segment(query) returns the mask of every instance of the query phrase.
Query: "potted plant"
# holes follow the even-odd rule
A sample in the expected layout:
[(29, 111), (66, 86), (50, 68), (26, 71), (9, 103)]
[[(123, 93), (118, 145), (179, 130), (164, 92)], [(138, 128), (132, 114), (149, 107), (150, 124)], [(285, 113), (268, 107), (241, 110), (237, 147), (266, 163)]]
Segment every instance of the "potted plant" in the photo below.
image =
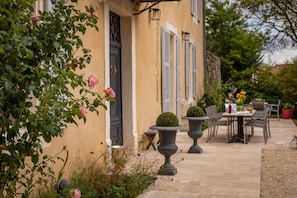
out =
[(244, 111), (244, 108), (243, 108), (247, 95), (246, 97), (246, 92), (243, 90), (240, 91), (240, 92), (236, 94), (236, 101), (237, 111)]
[(203, 136), (202, 125), (203, 121), (208, 119), (210, 117), (205, 116), (204, 110), (201, 107), (197, 106), (192, 106), (187, 110), (187, 114), (185, 118), (184, 116), (183, 119), (187, 119), (189, 123), (189, 127), (188, 136), (193, 139), (193, 144), (188, 151), (188, 153), (202, 153), (203, 151), (203, 149), (198, 145), (197, 140), (198, 139)]
[(282, 117), (285, 119), (291, 119), (293, 114), (293, 109), (294, 111), (295, 107), (293, 104), (289, 103), (284, 103), (282, 106)]
[(176, 134), (177, 130), (179, 130), (183, 129), (183, 127), (179, 125), (179, 121), (176, 115), (170, 112), (166, 112), (159, 115), (156, 121), (156, 125), (151, 128), (158, 130), (159, 136), (159, 141), (160, 143), (158, 147), (158, 151), (162, 154), (163, 154), (165, 158), (165, 162), (160, 168), (158, 171), (159, 176), (160, 175), (174, 175), (177, 173), (177, 169), (171, 164), (170, 159), (171, 155), (172, 155), (176, 152), (178, 148), (176, 144), (175, 145), (176, 138)]

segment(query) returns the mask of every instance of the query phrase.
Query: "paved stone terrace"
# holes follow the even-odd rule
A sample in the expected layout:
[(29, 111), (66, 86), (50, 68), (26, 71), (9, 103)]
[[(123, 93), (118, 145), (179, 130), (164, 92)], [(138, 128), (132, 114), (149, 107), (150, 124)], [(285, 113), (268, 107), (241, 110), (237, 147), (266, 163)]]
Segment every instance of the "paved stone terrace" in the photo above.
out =
[[(176, 154), (171, 157), (172, 164), (177, 168), (178, 173), (174, 176), (158, 176), (157, 181), (142, 193), (138, 198), (213, 198), (217, 197), (230, 198), (256, 198), (260, 196), (261, 155), (262, 149), (275, 149), (290, 148), (290, 142), (294, 134), (297, 134), (297, 128), (291, 119), (282, 119), (278, 120), (273, 118), (270, 123), (272, 138), (268, 140), (267, 146), (264, 143), (262, 129), (255, 127), (255, 135), (248, 144), (238, 143), (225, 143), (226, 127), (222, 126), (219, 127), (218, 135), (206, 144), (207, 129), (203, 136), (198, 140), (198, 144), (203, 148), (203, 154), (192, 154), (186, 153), (192, 144), (192, 139), (188, 137), (187, 132), (178, 132), (177, 135), (176, 143), (179, 148)], [(158, 151), (154, 151), (151, 147), (146, 153), (148, 160), (156, 161), (157, 170), (164, 162), (164, 157)]]

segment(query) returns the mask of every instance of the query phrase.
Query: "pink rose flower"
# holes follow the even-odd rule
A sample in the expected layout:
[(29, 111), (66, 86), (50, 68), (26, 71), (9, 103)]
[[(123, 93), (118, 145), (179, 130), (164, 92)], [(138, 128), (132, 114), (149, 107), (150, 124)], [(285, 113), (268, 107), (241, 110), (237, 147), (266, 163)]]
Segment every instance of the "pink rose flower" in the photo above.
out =
[(90, 5), (89, 10), (90, 8), (91, 15), (98, 17), (97, 8), (96, 6)]
[(81, 197), (81, 193), (79, 189), (75, 188), (73, 192), (73, 194), (72, 198), (80, 198)]
[(88, 81), (88, 85), (91, 90), (96, 84), (98, 84), (99, 81), (98, 78), (97, 79), (94, 75), (90, 75), (92, 76), (89, 76)]
[(83, 105), (80, 109), (82, 116), (85, 117), (87, 115), (88, 111), (87, 107)]
[(39, 17), (35, 15), (31, 15), (30, 18), (33, 22), (35, 24), (39, 24), (40, 22), (40, 21)]
[(107, 88), (104, 90), (105, 92), (108, 96), (108, 97), (112, 99), (116, 97), (116, 95), (113, 89), (109, 87), (110, 88)]

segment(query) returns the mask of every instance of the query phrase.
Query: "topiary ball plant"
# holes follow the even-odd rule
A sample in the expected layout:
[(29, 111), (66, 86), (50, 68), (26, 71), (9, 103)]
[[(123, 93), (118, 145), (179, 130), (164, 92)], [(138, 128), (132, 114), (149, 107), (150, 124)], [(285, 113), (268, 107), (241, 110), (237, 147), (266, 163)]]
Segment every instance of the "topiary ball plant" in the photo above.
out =
[(189, 108), (187, 112), (187, 117), (204, 117), (205, 115), (205, 114), (202, 108), (198, 106), (193, 106)]
[(173, 113), (169, 112), (165, 112), (161, 114), (160, 114), (157, 119), (156, 121), (156, 125), (159, 126), (179, 126), (179, 122), (177, 116)]

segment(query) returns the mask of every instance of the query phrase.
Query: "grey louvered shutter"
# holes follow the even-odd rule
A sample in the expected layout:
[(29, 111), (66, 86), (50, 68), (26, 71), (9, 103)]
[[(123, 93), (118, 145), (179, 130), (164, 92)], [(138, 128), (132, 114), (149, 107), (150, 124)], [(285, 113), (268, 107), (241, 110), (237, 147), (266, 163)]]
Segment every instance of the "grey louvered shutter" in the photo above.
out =
[(202, 15), (202, 0), (197, 0), (197, 21), (200, 22)]
[(52, 11), (53, 9), (51, 0), (45, 0), (44, 2), (44, 6), (46, 11)]
[(186, 41), (185, 44), (185, 97), (188, 101), (189, 97), (189, 93), (190, 79), (190, 62), (189, 58), (190, 60), (189, 47), (189, 41)]
[(196, 52), (196, 47), (194, 44), (192, 47), (192, 60), (193, 58), (192, 66), (192, 70), (193, 78), (192, 76), (193, 84), (193, 98), (196, 98), (197, 96), (197, 62), (196, 57), (197, 59)]
[(180, 91), (180, 37), (176, 37), (176, 114), (179, 119), (180, 119), (181, 115), (181, 108)]
[(166, 28), (162, 28), (162, 108), (163, 112), (169, 112), (170, 108), (170, 32)]
[(195, 12), (196, 8), (196, 0), (191, 0), (191, 13), (194, 17), (196, 14), (196, 10)]

